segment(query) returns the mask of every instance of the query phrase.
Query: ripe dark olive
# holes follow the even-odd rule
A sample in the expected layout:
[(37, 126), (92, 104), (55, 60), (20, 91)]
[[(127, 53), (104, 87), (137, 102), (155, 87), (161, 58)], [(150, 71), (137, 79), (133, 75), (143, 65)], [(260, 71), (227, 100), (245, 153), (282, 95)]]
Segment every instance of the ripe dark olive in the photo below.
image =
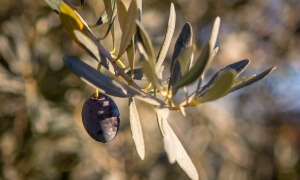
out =
[(86, 130), (91, 137), (96, 140), (104, 143), (113, 140), (117, 134), (119, 128), (120, 120), (120, 114), (117, 106), (113, 100), (108, 96), (104, 94), (99, 93), (99, 97), (95, 99), (95, 95), (93, 95), (88, 99), (85, 102), (82, 109), (82, 118), (83, 124)]

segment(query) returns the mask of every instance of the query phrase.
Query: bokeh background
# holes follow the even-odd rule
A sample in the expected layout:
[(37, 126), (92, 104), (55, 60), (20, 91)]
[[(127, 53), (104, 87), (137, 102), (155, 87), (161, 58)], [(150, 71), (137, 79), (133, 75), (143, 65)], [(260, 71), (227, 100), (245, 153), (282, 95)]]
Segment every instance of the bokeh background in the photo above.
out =
[[(200, 51), (202, 45), (208, 40), (213, 21), (216, 16), (221, 16), (221, 27), (217, 45), (221, 48), (206, 76), (208, 78), (219, 69), (230, 63), (247, 58), (252, 62), (244, 74), (258, 73), (272, 66), (277, 66), (277, 70), (261, 82), (233, 93), (226, 97), (214, 102), (203, 104), (196, 108), (188, 109), (186, 118), (177, 112), (172, 112), (169, 121), (191, 157), (197, 168), (201, 179), (300, 179), (300, 173), (300, 60), (300, 1), (294, 0), (143, 0), (143, 23), (150, 34), (157, 53), (163, 40), (168, 18), (170, 3), (174, 2), (177, 14), (176, 31), (166, 61), (167, 66), (170, 61), (174, 43), (184, 23), (188, 21), (193, 25), (194, 41)], [(111, 143), (101, 144), (91, 139), (83, 129), (81, 119), (81, 108), (85, 100), (93, 93), (93, 89), (81, 81), (67, 69), (63, 62), (63, 57), (67, 55), (77, 56), (96, 67), (92, 59), (70, 39), (60, 23), (58, 16), (46, 4), (43, 0), (36, 1), (28, 0), (0, 0), (0, 179), (103, 179), (107, 180), (138, 179), (188, 179), (185, 173), (175, 164), (169, 164), (165, 153), (153, 110), (148, 105), (138, 102), (139, 111), (142, 122), (146, 147), (146, 157), (144, 161), (139, 159), (132, 141), (128, 116), (128, 100), (115, 98), (121, 112), (121, 127), (118, 135)], [(93, 24), (103, 10), (103, 2), (99, 0), (87, 0), (84, 8), (80, 12), (89, 24)], [(103, 34), (105, 27), (94, 28), (96, 34)], [(108, 48), (110, 40), (103, 42)]]

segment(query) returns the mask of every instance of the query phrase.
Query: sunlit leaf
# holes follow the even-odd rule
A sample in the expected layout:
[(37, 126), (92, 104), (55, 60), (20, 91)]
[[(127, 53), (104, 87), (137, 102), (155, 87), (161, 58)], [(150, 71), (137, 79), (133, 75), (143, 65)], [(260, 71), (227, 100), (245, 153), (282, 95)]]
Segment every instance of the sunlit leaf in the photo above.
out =
[(134, 141), (138, 154), (142, 160), (144, 159), (145, 155), (145, 147), (144, 142), (142, 129), (140, 120), (136, 106), (134, 98), (130, 98), (129, 101), (129, 112), (130, 124), (132, 133), (132, 137)]
[[(167, 31), (165, 35), (165, 37), (159, 52), (156, 63), (156, 67), (155, 67), (157, 74), (162, 74), (161, 71), (162, 65), (165, 58), (174, 33), (176, 20), (176, 17), (174, 5), (172, 2), (170, 8), (170, 13), (168, 22)], [(161, 79), (162, 79), (162, 77), (158, 77)]]
[(130, 4), (124, 25), (124, 27), (122, 31), (121, 43), (120, 44), (119, 53), (116, 59), (119, 59), (124, 53), (131, 42), (132, 39), (136, 30), (136, 24), (135, 22), (137, 18), (137, 5), (135, 0), (132, 0), (131, 4)]
[(226, 95), (230, 92), (231, 88), (233, 85), (235, 81), (237, 76), (237, 72), (236, 71), (229, 68), (225, 68), (227, 69), (223, 69), (214, 75), (211, 79), (202, 89), (197, 95), (198, 98), (196, 98), (198, 103), (202, 103), (218, 99)]
[[(130, 45), (127, 47), (126, 51), (128, 59), (130, 69), (134, 69), (135, 53), (135, 48), (134, 37), (131, 41)], [(133, 75), (135, 74), (131, 74), (131, 76)]]
[(96, 70), (75, 57), (65, 57), (64, 60), (66, 64), (72, 71), (74, 73), (87, 83), (96, 88), (101, 92), (110, 95), (118, 97), (135, 97), (143, 101), (153, 105), (161, 105), (165, 103), (162, 101), (147, 94), (142, 91), (129, 86), (128, 85), (121, 82), (116, 81)]
[(252, 84), (262, 79), (271, 73), (276, 69), (276, 67), (272, 67), (268, 69), (261, 73), (257, 75), (252, 75), (240, 78), (236, 80), (232, 88), (231, 87), (231, 92), (235, 91), (242, 88)]
[(171, 127), (168, 123), (167, 119), (168, 117), (168, 109), (162, 109), (157, 109), (157, 111), (158, 123), (164, 139), (164, 146), (169, 159), (169, 162), (172, 163), (176, 161), (178, 164), (187, 175), (192, 179), (198, 179), (199, 177), (198, 173), (194, 165), (183, 146)]
[(164, 148), (166, 152), (168, 159), (170, 163), (175, 163), (176, 161), (176, 147), (173, 142), (171, 135), (171, 134), (169, 131), (167, 119), (169, 115), (169, 110), (166, 108), (157, 108), (156, 111), (157, 119), (159, 128), (161, 133), (163, 137)]
[(105, 8), (106, 13), (109, 21), (111, 21), (113, 18), (113, 14), (115, 13), (113, 13), (115, 6), (115, 0), (103, 0)]
[(127, 13), (128, 13), (126, 8), (125, 5), (122, 0), (118, 0), (117, 3), (118, 14), (118, 18), (121, 30), (124, 31), (126, 21), (127, 17)]
[(75, 37), (76, 37), (81, 44), (82, 44), (92, 57), (93, 57), (98, 61), (100, 61), (100, 56), (98, 48), (96, 44), (88, 37), (80, 31), (76, 30), (74, 30)]
[(214, 49), (216, 42), (220, 26), (220, 17), (216, 17), (215, 21), (214, 22), (213, 28), (212, 29), (210, 38), (209, 42), (211, 50), (210, 48), (210, 52), (211, 51)]
[(45, 0), (50, 7), (54, 10), (58, 12), (59, 12), (59, 7), (60, 7), (63, 2), (64, 4), (63, 0)]
[(179, 88), (187, 85), (190, 84), (199, 78), (202, 74), (205, 68), (207, 63), (208, 63), (210, 51), (208, 50), (210, 49), (208, 44), (206, 44), (203, 49), (199, 58), (193, 67), (183, 76), (179, 79), (173, 87), (173, 91), (174, 90), (180, 89)]

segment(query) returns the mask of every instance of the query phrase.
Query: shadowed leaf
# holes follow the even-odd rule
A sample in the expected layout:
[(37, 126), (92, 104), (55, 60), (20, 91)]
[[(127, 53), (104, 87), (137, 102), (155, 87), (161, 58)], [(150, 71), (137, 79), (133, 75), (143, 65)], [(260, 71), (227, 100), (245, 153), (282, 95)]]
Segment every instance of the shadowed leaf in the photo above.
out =
[(164, 104), (162, 101), (156, 98), (152, 97), (145, 93), (132, 87), (131, 87), (124, 83), (113, 80), (109, 77), (96, 70), (75, 57), (65, 57), (64, 60), (67, 66), (78, 76), (87, 83), (96, 88), (101, 92), (110, 95), (118, 97), (133, 97), (133, 96), (143, 101), (153, 105), (160, 105)]
[(133, 77), (133, 79), (141, 80), (143, 77), (143, 72), (142, 68), (137, 68), (139, 69), (130, 70), (127, 72), (125, 73), (130, 76), (131, 74), (135, 75)]
[[(171, 62), (170, 70), (171, 76), (170, 74), (169, 89), (179, 80), (181, 76), (180, 69), (180, 64), (177, 58), (180, 53), (186, 48), (190, 47), (192, 44), (192, 38), (193, 34), (191, 25), (187, 22), (183, 27), (175, 44)], [(172, 94), (175, 94), (177, 91), (177, 89), (173, 89)]]
[[(174, 5), (172, 2), (170, 8), (170, 13), (168, 23), (167, 31), (163, 42), (158, 55), (156, 63), (156, 67), (155, 67), (157, 74), (162, 74), (161, 71), (162, 65), (165, 58), (174, 33), (176, 20), (176, 17)], [(161, 79), (162, 79), (162, 77), (158, 77)]]
[(237, 73), (237, 75), (241, 74), (246, 69), (250, 62), (248, 59), (244, 59), (244, 60), (239, 61), (235, 63), (229, 65), (224, 68), (225, 70), (225, 68), (229, 68), (234, 69)]
[(144, 159), (145, 155), (145, 147), (144, 142), (142, 129), (140, 120), (136, 106), (134, 98), (130, 98), (129, 101), (129, 110), (130, 124), (132, 133), (132, 137), (134, 141), (138, 154), (142, 160)]

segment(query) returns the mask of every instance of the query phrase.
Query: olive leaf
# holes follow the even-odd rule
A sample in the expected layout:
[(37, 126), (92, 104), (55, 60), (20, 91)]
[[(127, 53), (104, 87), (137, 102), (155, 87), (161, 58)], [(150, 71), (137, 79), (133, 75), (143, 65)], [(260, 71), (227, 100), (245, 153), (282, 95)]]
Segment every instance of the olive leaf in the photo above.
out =
[(138, 154), (142, 160), (144, 159), (145, 155), (145, 146), (144, 142), (142, 129), (140, 120), (136, 106), (135, 99), (133, 98), (129, 98), (129, 112), (130, 124), (132, 133), (132, 137), (134, 141)]
[(200, 77), (198, 82), (196, 92), (198, 92), (200, 90), (202, 83), (205, 74), (204, 73), (206, 69), (210, 63), (214, 58), (218, 51), (218, 48), (214, 48), (216, 43), (218, 34), (220, 27), (220, 17), (216, 17), (215, 21), (214, 22), (209, 41), (210, 49), (210, 56), (207, 63), (206, 64), (204, 68), (203, 72)]
[(162, 109), (157, 109), (157, 116), (159, 127), (163, 137), (164, 141), (164, 146), (169, 159), (169, 162), (172, 163), (177, 162), (178, 164), (187, 175), (192, 179), (199, 179), (199, 176), (195, 166), (178, 138), (171, 127), (168, 123), (167, 118), (168, 118), (169, 110), (165, 108), (160, 108)]
[(199, 93), (197, 93), (197, 97), (194, 98), (197, 103), (202, 103), (218, 99), (226, 95), (230, 92), (231, 88), (233, 85), (235, 81), (237, 76), (237, 72), (234, 70), (230, 68), (226, 68), (221, 70), (213, 76), (209, 82), (205, 85)]
[(62, 3), (64, 3), (63, 0), (45, 0), (48, 5), (54, 10), (58, 12), (59, 12), (59, 8)]
[(109, 21), (110, 21), (112, 20), (114, 15), (113, 15), (114, 13), (113, 12), (115, 8), (115, 2), (116, 4), (115, 0), (103, 0), (105, 8), (106, 13)]
[(96, 44), (88, 37), (80, 31), (76, 30), (74, 30), (74, 32), (75, 36), (82, 45), (83, 47), (84, 45), (85, 50), (87, 50), (90, 55), (98, 61), (100, 61), (100, 56), (98, 48)]
[(118, 0), (117, 3), (118, 14), (118, 18), (121, 30), (124, 31), (125, 26), (127, 17), (127, 13), (128, 13), (124, 3), (122, 2), (124, 1)]
[(219, 49), (217, 46), (210, 54), (209, 58), (203, 68), (204, 68), (204, 69), (201, 75), (200, 76), (199, 80), (197, 84), (197, 87), (195, 92), (199, 92), (201, 89), (202, 82), (204, 77), (205, 68), (207, 67), (209, 62), (211, 62), (213, 58), (214, 58), (217, 53)]
[(159, 79), (162, 79), (162, 65), (165, 58), (168, 50), (174, 33), (176, 20), (176, 15), (174, 5), (172, 2), (170, 8), (170, 13), (168, 22), (167, 31), (165, 35), (165, 37), (161, 47), (157, 58), (156, 65), (155, 70), (156, 68), (156, 73), (159, 74)]
[[(180, 64), (178, 60), (177, 59), (178, 55), (186, 48), (190, 47), (192, 44), (192, 39), (193, 35), (192, 28), (191, 24), (187, 22), (183, 27), (178, 38), (174, 47), (174, 49), (171, 62), (170, 70), (171, 76), (170, 74), (169, 89), (179, 80), (181, 76), (180, 69)], [(173, 94), (175, 94), (177, 90), (178, 89), (173, 89)]]
[(101, 62), (101, 65), (111, 72), (113, 74), (114, 74), (114, 70), (112, 66), (108, 60), (107, 61), (106, 57), (101, 54), (100, 53), (98, 48), (96, 44), (87, 36), (80, 31), (76, 30), (74, 30), (74, 32), (75, 36), (82, 45), (88, 52), (89, 54), (99, 62)]
[(131, 42), (132, 39), (136, 30), (136, 23), (135, 23), (137, 16), (137, 5), (135, 0), (132, 0), (132, 1), (130, 5), (126, 16), (126, 20), (124, 22), (124, 26), (122, 30), (122, 34), (120, 46), (119, 51), (119, 53), (116, 59), (119, 59), (123, 54)]
[(142, 19), (142, 0), (137, 0), (138, 14), (138, 19), (141, 23)]
[(216, 42), (220, 26), (220, 17), (216, 17), (215, 21), (214, 22), (213, 28), (212, 29), (210, 38), (209, 42), (211, 50), (210, 48), (210, 52), (211, 51), (214, 49)]
[(142, 64), (144, 74), (145, 74), (148, 79), (152, 84), (154, 89), (159, 89), (160, 87), (157, 76), (155, 70), (155, 65), (154, 52), (152, 44), (149, 36), (142, 24), (138, 21), (136, 21), (137, 29), (137, 35), (138, 39), (137, 43), (137, 47), (142, 57), (141, 66)]
[(239, 61), (232, 64), (226, 66), (224, 69), (227, 68), (234, 69), (237, 73), (237, 75), (239, 75), (246, 69), (250, 62), (248, 59), (244, 59), (244, 60)]
[(256, 74), (240, 78), (235, 81), (233, 87), (231, 88), (231, 92), (235, 91), (242, 88), (252, 84), (253, 83), (254, 83), (262, 79), (268, 75), (273, 71), (277, 68), (276, 67), (272, 67), (268, 69), (261, 73), (257, 75)]
[[(135, 52), (135, 46), (134, 39), (133, 37), (130, 44), (127, 48), (126, 51), (128, 59), (130, 69), (134, 69)], [(132, 73), (131, 76), (133, 75)]]
[(69, 56), (64, 58), (64, 60), (66, 64), (70, 69), (74, 73), (78, 76), (84, 81), (90, 85), (100, 90), (100, 92), (110, 95), (118, 97), (136, 97), (136, 98), (153, 105), (161, 105), (165, 104), (164, 102), (147, 94), (140, 90), (129, 86), (128, 85), (118, 81), (116, 81), (105, 75), (93, 68), (83, 62), (79, 59), (75, 57), (71, 57)]
[(191, 47), (186, 48), (182, 51), (181, 52), (178, 56), (177, 58), (180, 65), (180, 72), (182, 77), (189, 69), (191, 60), (192, 60), (194, 46), (189, 46)]
[(108, 22), (108, 18), (107, 13), (108, 12), (104, 11), (103, 12), (96, 22), (95, 24), (91, 25), (88, 26), (90, 27), (95, 27), (99, 26)]
[(166, 108), (157, 108), (156, 111), (158, 125), (161, 133), (163, 137), (164, 148), (166, 152), (169, 162), (173, 164), (174, 163), (176, 162), (176, 146), (174, 146), (174, 144), (168, 128), (167, 125), (168, 124), (167, 119), (169, 115), (169, 110)]
[(206, 44), (203, 49), (199, 58), (195, 64), (189, 71), (176, 82), (173, 87), (173, 91), (175, 91), (182, 87), (192, 83), (200, 77), (204, 70), (207, 64), (209, 59), (210, 50), (209, 44)]

